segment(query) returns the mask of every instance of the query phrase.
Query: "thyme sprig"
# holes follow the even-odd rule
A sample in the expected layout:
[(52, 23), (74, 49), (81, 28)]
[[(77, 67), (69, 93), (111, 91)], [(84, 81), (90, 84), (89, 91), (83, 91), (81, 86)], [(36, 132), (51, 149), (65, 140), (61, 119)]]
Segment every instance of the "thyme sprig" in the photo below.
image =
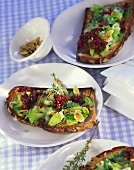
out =
[(82, 162), (85, 161), (86, 154), (87, 152), (90, 148), (89, 149), (89, 144), (90, 144), (95, 133), (98, 125), (99, 123), (98, 121), (95, 126), (94, 130), (89, 140), (87, 140), (87, 141), (84, 148), (79, 152), (78, 151), (75, 155), (74, 153), (74, 158), (71, 160), (69, 160), (65, 161), (69, 164), (65, 165), (64, 164), (63, 170), (79, 170), (82, 165)]

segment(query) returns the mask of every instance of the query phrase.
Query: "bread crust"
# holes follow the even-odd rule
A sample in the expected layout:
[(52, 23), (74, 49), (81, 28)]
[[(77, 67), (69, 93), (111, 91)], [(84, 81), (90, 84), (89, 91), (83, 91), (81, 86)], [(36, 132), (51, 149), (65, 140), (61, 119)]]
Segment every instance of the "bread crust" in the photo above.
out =
[[(125, 33), (125, 36), (119, 41), (115, 43), (114, 44), (112, 49), (110, 49), (108, 53), (104, 56), (99, 56), (98, 54), (94, 56), (93, 56), (86, 54), (81, 53), (81, 49), (82, 48), (78, 47), (77, 48), (76, 60), (79, 62), (81, 62), (87, 64), (101, 64), (107, 62), (112, 59), (112, 58), (116, 56), (116, 55), (122, 48), (125, 42), (131, 34), (133, 30), (134, 26), (134, 0), (123, 0), (125, 1), (121, 1), (113, 4), (108, 4), (108, 6), (118, 5), (122, 5), (127, 2), (130, 2), (131, 6), (131, 10), (129, 19), (127, 23), (127, 27), (125, 28), (127, 28), (124, 33)], [(93, 14), (90, 10), (90, 8), (86, 8), (85, 10), (85, 14), (82, 30), (81, 34), (83, 34), (84, 29), (87, 27), (89, 19), (90, 20), (92, 20), (93, 16)], [(105, 6), (107, 6), (106, 4)]]
[[(117, 154), (121, 152), (123, 150), (131, 150), (132, 156), (133, 154), (133, 160), (134, 158), (134, 147), (122, 146), (117, 146), (119, 147), (115, 147), (110, 150), (105, 151), (101, 153), (94, 157), (93, 156), (90, 162), (87, 162), (86, 166), (81, 167), (80, 170), (91, 170), (95, 169), (97, 163), (98, 163), (103, 160), (105, 159), (103, 158), (107, 158), (112, 154)], [(133, 166), (134, 168), (134, 162), (131, 161)]]
[[(55, 126), (50, 126), (45, 122), (43, 126), (41, 126), (41, 128), (47, 131), (52, 132), (58, 133), (67, 132), (81, 132), (89, 129), (96, 125), (96, 113), (95, 96), (95, 90), (92, 88), (79, 88), (80, 93), (83, 94), (83, 93), (87, 95), (86, 96), (90, 97), (94, 103), (94, 105), (89, 116), (86, 120), (85, 122), (79, 123), (76, 125), (69, 126), (64, 124), (59, 124)], [(33, 126), (37, 126), (35, 124), (31, 124), (28, 119), (25, 119), (23, 114), (19, 114), (10, 106), (10, 102), (15, 100), (17, 96), (18, 92), (19, 93), (17, 89), (20, 88), (23, 90), (21, 91), (25, 91), (30, 87), (22, 86), (16, 86), (18, 87), (14, 87), (8, 94), (8, 96), (5, 102), (9, 114), (14, 117), (19, 121), (22, 123)], [(31, 87), (37, 90), (39, 90), (43, 91), (47, 89), (48, 88), (39, 88)], [(71, 93), (72, 89), (67, 89), (69, 93), (70, 91)]]

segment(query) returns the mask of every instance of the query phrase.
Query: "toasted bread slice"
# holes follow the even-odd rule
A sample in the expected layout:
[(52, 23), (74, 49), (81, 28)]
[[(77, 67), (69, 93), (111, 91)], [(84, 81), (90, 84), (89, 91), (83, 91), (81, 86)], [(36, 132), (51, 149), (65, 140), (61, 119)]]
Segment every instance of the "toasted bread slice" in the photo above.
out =
[[(85, 96), (89, 97), (92, 101), (93, 102), (93, 106), (91, 108), (87, 107), (90, 113), (84, 122), (78, 122), (77, 124), (71, 125), (69, 123), (69, 125), (64, 121), (65, 122), (61, 122), (53, 126), (54, 125), (50, 126), (48, 122), (49, 121), (44, 120), (44, 118), (42, 117), (35, 123), (31, 123), (27, 116), (27, 112), (28, 112), (36, 105), (41, 106), (42, 109), (44, 107), (38, 102), (42, 100), (41, 97), (44, 96), (45, 92), (46, 92), (47, 88), (38, 88), (22, 86), (18, 86), (11, 89), (11, 91), (9, 93), (5, 103), (6, 103), (7, 109), (9, 113), (19, 121), (28, 125), (35, 126), (37, 126), (47, 131), (54, 132), (79, 132), (84, 131), (88, 129), (93, 127), (96, 123), (96, 113), (95, 94), (95, 90), (92, 88), (79, 88), (79, 92), (80, 92), (79, 96)], [(31, 92), (32, 90), (32, 93), (25, 99), (24, 97), (23, 103), (23, 108), (21, 105), (21, 111), (17, 112), (16, 109), (14, 109), (13, 105), (16, 101), (17, 100), (17, 96), (21, 95), (25, 96), (27, 92)], [(67, 89), (68, 93), (74, 92), (73, 91), (73, 89)], [(25, 105), (27, 106), (24, 107), (24, 104)], [(42, 104), (44, 102), (43, 100)]]
[[(107, 62), (112, 58), (120, 51), (128, 37), (129, 37), (133, 29), (134, 23), (134, 1), (132, 0), (125, 0), (113, 4), (109, 4), (101, 7), (104, 9), (98, 10), (92, 10), (92, 8), (86, 8), (85, 13), (84, 21), (82, 30), (81, 35), (78, 41), (77, 45), (77, 49), (76, 60), (83, 63), (90, 64), (99, 64)], [(116, 27), (118, 23), (118, 33), (115, 30), (114, 26), (116, 25)], [(114, 15), (114, 14), (121, 15), (118, 19)], [(97, 11), (99, 14), (99, 18), (97, 18), (98, 16)], [(109, 18), (112, 16), (114, 18)], [(115, 32), (117, 33), (116, 35)]]
[[(101, 162), (101, 164), (103, 164), (104, 158), (106, 160), (106, 159), (109, 159), (109, 157), (112, 157), (112, 154), (114, 158), (114, 155), (120, 154), (120, 156), (117, 156), (117, 157), (123, 157), (125, 159), (121, 161), (125, 163), (125, 160), (127, 160), (127, 164), (129, 164), (129, 161), (131, 163), (132, 166), (131, 169), (134, 169), (134, 147), (128, 147), (128, 146), (118, 146), (118, 147), (115, 147), (112, 149), (111, 150), (108, 150), (101, 153), (100, 154), (92, 158), (90, 162), (87, 162), (86, 166), (81, 167), (80, 170), (93, 170), (93, 169), (96, 169), (98, 165), (98, 167), (100, 162)], [(115, 167), (116, 165), (119, 166), (120, 165), (120, 162), (119, 165), (117, 165), (118, 164), (118, 161), (116, 163), (115, 158), (113, 162), (117, 164), (115, 164)], [(109, 163), (110, 166), (110, 163)], [(102, 168), (105, 169), (105, 168)], [(121, 167), (120, 168), (121, 169)], [(118, 159), (118, 158), (117, 158)], [(119, 159), (120, 159), (120, 158)], [(123, 165), (124, 166), (124, 165)], [(122, 168), (123, 169), (123, 168)], [(125, 168), (124, 169), (125, 169)]]

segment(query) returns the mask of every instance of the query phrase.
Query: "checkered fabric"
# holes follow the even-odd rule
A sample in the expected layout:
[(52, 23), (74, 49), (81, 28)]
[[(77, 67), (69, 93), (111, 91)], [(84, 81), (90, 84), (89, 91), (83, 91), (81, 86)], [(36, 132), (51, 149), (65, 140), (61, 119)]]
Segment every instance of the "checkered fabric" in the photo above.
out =
[[(44, 17), (48, 19), (51, 26), (58, 15), (63, 11), (73, 5), (83, 0), (13, 0), (0, 0), (0, 40), (1, 38), (0, 45), (0, 85), (14, 73), (19, 70), (30, 65), (42, 63), (66, 63), (57, 56), (53, 50), (49, 53), (49, 56), (39, 61), (35, 62), (30, 61), (18, 63), (10, 59), (9, 52), (9, 48), (10, 42), (17, 30), (26, 22), (31, 19), (35, 17)], [(16, 143), (0, 134), (0, 170), (29, 170), (33, 169), (37, 170), (38, 168), (48, 156), (58, 149), (64, 145), (53, 147), (44, 148), (25, 146)], [(120, 114), (104, 106), (103, 107), (101, 113), (98, 119), (100, 122), (97, 132), (94, 138), (117, 140), (134, 146), (134, 122)], [(82, 68), (86, 71), (92, 75), (98, 83), (101, 88), (102, 89), (105, 78), (99, 73), (105, 69), (100, 69)], [(88, 139), (89, 138), (93, 130), (89, 130), (84, 134), (80, 137), (75, 140)], [(104, 102), (108, 98), (108, 94), (104, 92), (103, 93)]]

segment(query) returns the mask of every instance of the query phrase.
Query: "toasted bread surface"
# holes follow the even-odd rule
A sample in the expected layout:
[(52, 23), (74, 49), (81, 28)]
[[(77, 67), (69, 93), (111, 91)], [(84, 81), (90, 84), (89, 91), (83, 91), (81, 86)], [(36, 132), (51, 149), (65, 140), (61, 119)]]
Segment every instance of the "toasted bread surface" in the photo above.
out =
[(96, 168), (96, 164), (99, 163), (105, 159), (109, 157), (113, 154), (118, 154), (122, 151), (124, 150), (125, 151), (125, 155), (124, 153), (126, 159), (130, 160), (132, 164), (132, 165), (134, 169), (134, 147), (122, 146), (117, 146), (119, 147), (114, 147), (113, 149), (105, 151), (101, 153), (94, 157), (93, 156), (90, 162), (87, 162), (86, 166), (81, 167), (80, 170), (92, 170)]
[[(109, 6), (107, 7), (119, 6), (122, 8), (124, 8), (125, 4), (129, 4), (129, 8), (131, 9), (129, 16), (129, 18), (125, 20), (124, 18), (124, 22), (125, 21), (123, 24), (125, 29), (122, 29), (121, 32), (122, 33), (124, 34), (123, 39), (122, 37), (119, 41), (115, 42), (111, 45), (110, 46), (109, 51), (103, 56), (100, 55), (100, 51), (98, 49), (94, 50), (97, 52), (93, 55), (91, 55), (89, 49), (91, 47), (88, 47), (89, 45), (88, 41), (87, 43), (86, 41), (87, 45), (86, 47), (82, 47), (78, 45), (77, 44), (77, 49), (76, 60), (83, 63), (90, 64), (99, 64), (107, 62), (112, 58), (116, 56), (116, 55), (122, 48), (125, 42), (128, 38), (133, 30), (134, 24), (134, 1), (132, 0), (126, 0), (122, 1), (112, 4), (105, 5), (104, 7)], [(86, 8), (85, 11), (85, 15), (82, 30), (80, 38), (82, 35), (83, 37), (84, 31), (89, 25), (89, 24), (93, 19), (93, 15), (94, 15), (90, 8)], [(78, 44), (80, 40), (81, 41), (79, 38)], [(84, 52), (84, 51), (88, 51), (89, 52)], [(82, 50), (85, 49), (87, 50)]]
[[(20, 92), (18, 89), (21, 89), (21, 93), (22, 92), (28, 91), (26, 90), (29, 89), (29, 88), (36, 91), (39, 90), (40, 90), (40, 92), (37, 96), (36, 93), (34, 98), (33, 96), (33, 101), (35, 101), (31, 103), (33, 104), (29, 104), (31, 108), (28, 109), (30, 109), (35, 105), (40, 97), (40, 94), (45, 90), (47, 90), (47, 88), (38, 88), (22, 86), (19, 86), (15, 87), (11, 90), (10, 91), (7, 98), (5, 103), (6, 103), (7, 108), (8, 112), (9, 113), (19, 121), (25, 124), (33, 126), (38, 126), (43, 129), (52, 132), (57, 132), (55, 133), (64, 132), (79, 132), (84, 131), (88, 129), (93, 127), (96, 123), (96, 113), (95, 96), (95, 90), (92, 88), (79, 88), (80, 94), (83, 95), (83, 94), (91, 98), (94, 104), (94, 105), (87, 119), (85, 119), (85, 121), (71, 126), (63, 123), (52, 126), (48, 125), (48, 122), (45, 122), (41, 125), (36, 125), (33, 123), (31, 124), (29, 120), (26, 117), (25, 119), (25, 115), (20, 113), (20, 115), (13, 107), (12, 108), (10, 103), (16, 100), (17, 96)], [(68, 92), (72, 92), (72, 89), (68, 89)]]

